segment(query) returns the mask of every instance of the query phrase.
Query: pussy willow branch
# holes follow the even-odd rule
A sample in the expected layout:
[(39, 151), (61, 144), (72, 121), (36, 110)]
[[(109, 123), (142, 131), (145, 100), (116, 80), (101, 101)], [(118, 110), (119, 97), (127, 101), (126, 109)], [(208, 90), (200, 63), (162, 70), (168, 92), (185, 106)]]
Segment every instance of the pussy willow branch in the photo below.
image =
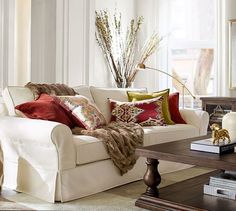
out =
[(100, 14), (99, 15), (96, 11), (96, 22), (95, 22), (97, 30), (96, 37), (99, 44), (103, 52), (109, 68), (113, 76), (116, 83), (119, 83), (121, 80), (122, 82), (122, 76), (118, 70), (114, 60), (111, 47), (112, 47), (112, 37), (110, 28), (109, 24), (108, 15), (106, 11), (104, 11)]
[(137, 71), (137, 69), (133, 66), (138, 63), (142, 63), (152, 54), (153, 54), (159, 45), (160, 40), (161, 41), (160, 37), (156, 34), (153, 35), (145, 45), (141, 52), (137, 52), (137, 39), (141, 26), (143, 22), (143, 17), (139, 17), (137, 21), (133, 19), (131, 20), (125, 36), (122, 32), (121, 14), (116, 13), (111, 17), (106, 10), (101, 10), (100, 12), (96, 12), (96, 19), (95, 23), (96, 27), (96, 39), (102, 51), (108, 68), (117, 84), (118, 85), (125, 81), (127, 85), (134, 81)]
[[(141, 56), (138, 63), (145, 63), (145, 62), (148, 58), (150, 56), (159, 48), (160, 42), (161, 42), (163, 38), (161, 37), (156, 33), (155, 32), (145, 44), (142, 50), (141, 51)], [(137, 68), (133, 68), (133, 71), (131, 75), (130, 73), (130, 79), (128, 80), (132, 81), (134, 80), (136, 75), (138, 71), (138, 69)]]

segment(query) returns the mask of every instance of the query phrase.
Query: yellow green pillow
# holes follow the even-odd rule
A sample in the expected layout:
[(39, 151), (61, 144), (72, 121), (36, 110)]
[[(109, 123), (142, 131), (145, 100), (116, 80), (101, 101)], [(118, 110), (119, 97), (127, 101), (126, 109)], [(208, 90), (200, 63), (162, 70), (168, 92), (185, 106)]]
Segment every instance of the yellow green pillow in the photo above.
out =
[(167, 124), (176, 124), (171, 120), (171, 116), (169, 110), (168, 98), (169, 94), (169, 89), (165, 89), (157, 92), (149, 93), (145, 93), (137, 92), (127, 91), (128, 100), (131, 102), (133, 102), (143, 100), (150, 99), (158, 97), (163, 96), (163, 101), (162, 106), (163, 116)]

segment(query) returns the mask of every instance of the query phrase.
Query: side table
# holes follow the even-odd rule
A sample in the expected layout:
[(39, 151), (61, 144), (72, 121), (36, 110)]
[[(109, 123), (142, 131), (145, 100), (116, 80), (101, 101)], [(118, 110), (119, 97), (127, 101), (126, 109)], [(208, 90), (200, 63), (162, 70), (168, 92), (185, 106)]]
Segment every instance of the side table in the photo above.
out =
[[(200, 100), (202, 100), (202, 109), (207, 112), (209, 113), (210, 118), (209, 125), (211, 125), (213, 123), (217, 123), (220, 125), (222, 125), (222, 120), (223, 116), (231, 111), (236, 111), (236, 98), (234, 97), (201, 97)], [(209, 127), (208, 126), (208, 131), (211, 131)]]

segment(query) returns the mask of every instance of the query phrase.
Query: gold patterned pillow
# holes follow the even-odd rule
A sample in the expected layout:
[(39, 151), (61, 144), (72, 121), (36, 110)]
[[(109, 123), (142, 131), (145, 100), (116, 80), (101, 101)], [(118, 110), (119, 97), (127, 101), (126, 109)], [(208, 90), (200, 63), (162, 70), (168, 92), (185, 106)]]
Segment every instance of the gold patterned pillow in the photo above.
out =
[(57, 96), (57, 100), (58, 98), (59, 100), (60, 105), (64, 108), (69, 112), (70, 112), (74, 121), (77, 126), (82, 127), (88, 130), (93, 130), (101, 126), (106, 125), (106, 121), (102, 114), (96, 106), (96, 105), (90, 102), (89, 99), (81, 95), (76, 95), (74, 96)]

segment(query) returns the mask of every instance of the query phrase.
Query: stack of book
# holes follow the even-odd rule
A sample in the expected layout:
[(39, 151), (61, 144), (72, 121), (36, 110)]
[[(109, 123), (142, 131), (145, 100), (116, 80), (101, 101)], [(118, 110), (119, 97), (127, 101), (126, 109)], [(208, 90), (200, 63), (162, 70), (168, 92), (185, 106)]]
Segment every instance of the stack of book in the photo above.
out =
[(228, 172), (226, 171), (210, 177), (209, 184), (205, 184), (204, 187), (204, 194), (206, 194), (220, 197), (225, 198), (236, 200), (236, 172)]
[(236, 145), (235, 141), (228, 144), (223, 143), (225, 142), (220, 142), (220, 144), (218, 145), (214, 145), (212, 141), (212, 138), (208, 138), (210, 139), (207, 139), (195, 141), (192, 142), (190, 148), (192, 150), (200, 151), (204, 152), (208, 152), (221, 154), (230, 153), (234, 152), (234, 149)]

